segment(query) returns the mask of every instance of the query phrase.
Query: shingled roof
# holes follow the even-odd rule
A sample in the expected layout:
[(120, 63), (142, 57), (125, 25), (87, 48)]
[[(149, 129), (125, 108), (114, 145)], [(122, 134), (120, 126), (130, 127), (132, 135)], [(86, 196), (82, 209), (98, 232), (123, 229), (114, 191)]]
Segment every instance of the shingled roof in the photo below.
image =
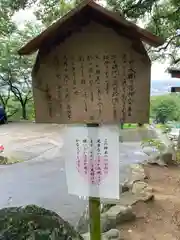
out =
[(49, 42), (53, 42), (53, 39), (57, 38), (60, 39), (64, 39), (68, 36), (71, 35), (75, 28), (75, 23), (87, 24), (91, 20), (95, 21), (104, 25), (111, 27), (119, 33), (131, 39), (139, 39), (144, 42), (154, 47), (158, 47), (164, 43), (163, 39), (159, 37), (154, 35), (148, 31), (139, 27), (135, 24), (131, 22), (126, 20), (124, 17), (117, 13), (108, 10), (96, 3), (92, 0), (83, 0), (77, 7), (73, 9), (64, 16), (54, 23), (39, 35), (33, 39), (20, 49), (18, 52), (21, 55), (28, 55), (33, 53), (40, 49)]
[(170, 73), (172, 78), (180, 78), (180, 68), (169, 68), (168, 71)]

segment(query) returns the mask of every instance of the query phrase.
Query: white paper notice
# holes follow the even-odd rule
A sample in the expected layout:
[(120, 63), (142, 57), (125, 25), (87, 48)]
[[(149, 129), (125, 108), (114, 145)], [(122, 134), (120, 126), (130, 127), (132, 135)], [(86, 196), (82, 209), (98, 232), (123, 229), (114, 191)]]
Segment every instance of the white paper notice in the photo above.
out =
[(65, 131), (64, 138), (64, 152), (66, 172), (68, 191), (71, 194), (82, 196), (88, 196), (104, 198), (112, 198), (119, 199), (119, 130), (118, 126), (113, 126), (109, 125), (107, 126), (94, 127), (78, 126), (68, 126)]

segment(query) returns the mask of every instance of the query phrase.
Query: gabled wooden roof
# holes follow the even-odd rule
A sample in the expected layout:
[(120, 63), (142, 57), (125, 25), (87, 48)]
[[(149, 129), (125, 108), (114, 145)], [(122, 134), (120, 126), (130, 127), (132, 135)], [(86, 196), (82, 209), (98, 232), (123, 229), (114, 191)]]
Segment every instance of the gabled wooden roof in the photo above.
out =
[(64, 16), (54, 23), (39, 35), (33, 39), (20, 49), (18, 52), (21, 55), (27, 55), (31, 54), (35, 52), (39, 49), (43, 47), (44, 44), (47, 44), (48, 41), (52, 42), (55, 37), (62, 35), (61, 39), (66, 37), (70, 35), (75, 27), (73, 26), (74, 22), (80, 21), (81, 23), (90, 20), (94, 20), (98, 22), (106, 25), (115, 29), (121, 33), (121, 34), (126, 36), (132, 39), (139, 39), (144, 42), (154, 47), (158, 47), (164, 43), (163, 39), (159, 37), (154, 35), (148, 31), (139, 27), (135, 24), (131, 22), (126, 20), (124, 17), (117, 13), (112, 12), (99, 5), (92, 0), (84, 0), (75, 8), (69, 12)]
[(172, 78), (180, 78), (180, 67), (179, 69), (177, 68), (169, 68), (168, 71), (170, 73)]

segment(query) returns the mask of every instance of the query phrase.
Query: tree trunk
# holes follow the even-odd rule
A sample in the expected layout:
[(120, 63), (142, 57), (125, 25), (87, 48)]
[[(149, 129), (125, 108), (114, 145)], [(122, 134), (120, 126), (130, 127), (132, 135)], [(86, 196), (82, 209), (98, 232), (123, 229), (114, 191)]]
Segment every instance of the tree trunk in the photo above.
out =
[(27, 113), (26, 108), (26, 104), (22, 104), (22, 118), (25, 120), (27, 120)]
[(180, 150), (180, 130), (179, 132), (177, 144), (177, 150)]

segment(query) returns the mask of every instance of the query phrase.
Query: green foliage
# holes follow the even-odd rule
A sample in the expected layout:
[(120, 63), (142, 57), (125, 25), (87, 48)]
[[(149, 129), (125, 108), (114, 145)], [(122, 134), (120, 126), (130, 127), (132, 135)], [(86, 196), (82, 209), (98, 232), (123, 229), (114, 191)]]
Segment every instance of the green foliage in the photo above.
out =
[(29, 205), (25, 207), (17, 207), (5, 208), (0, 210), (0, 238), (3, 240), (9, 239), (14, 240), (19, 239), (17, 240), (44, 239), (59, 239), (64, 240), (68, 239), (81, 240), (83, 239), (70, 225), (69, 223), (65, 221), (61, 218), (55, 213), (46, 209), (38, 207), (34, 205)]
[(11, 117), (15, 115), (20, 117), (24, 119), (28, 119), (29, 117), (27, 111), (27, 107), (33, 104), (32, 101), (31, 73), (31, 72), (34, 61), (34, 56), (28, 57), (30, 58), (24, 57), (19, 58), (17, 51), (29, 38), (37, 35), (37, 31), (41, 29), (36, 26), (30, 26), (28, 23), (23, 30), (16, 30), (11, 36), (7, 36), (2, 38), (0, 44), (0, 101), (1, 103), (7, 111), (7, 115)]
[(131, 0), (107, 0), (108, 5), (115, 11), (121, 11), (119, 12), (125, 16), (125, 17), (129, 18), (134, 21), (138, 21), (136, 20), (142, 17), (146, 14), (151, 12), (154, 4), (157, 1), (153, 0), (141, 0), (137, 1)]
[[(2, 0), (0, 3), (0, 102), (4, 107), (6, 111), (9, 120), (14, 120), (25, 119), (34, 120), (34, 106), (32, 97), (31, 80), (31, 72), (34, 61), (35, 56), (27, 57), (19, 57), (17, 53), (18, 49), (32, 38), (38, 35), (42, 30), (43, 24), (47, 26), (51, 24), (55, 20), (63, 15), (69, 11), (76, 3), (75, 1), (69, 1), (49, 0), (51, 1), (43, 0), (38, 1), (32, 0)], [(13, 14), (22, 9), (30, 8), (28, 7), (33, 7), (35, 15), (41, 21), (37, 24), (27, 23), (23, 30), (19, 30), (12, 20)], [(37, 6), (34, 8), (35, 4)]]
[(0, 3), (0, 38), (1, 36), (3, 37), (12, 33), (16, 28), (15, 24), (13, 23), (11, 18), (13, 15), (15, 11), (15, 9), (11, 7), (11, 4), (14, 3), (10, 0), (1, 0)]
[(9, 158), (4, 156), (0, 154), (0, 165), (9, 165), (21, 162), (23, 161), (12, 157)]
[(172, 64), (180, 62), (179, 50), (180, 44), (180, 34), (179, 30), (180, 14), (180, 0), (136, 0), (138, 1), (130, 0), (107, 0), (108, 4), (113, 10), (118, 11), (126, 17), (135, 22), (140, 22), (144, 24), (146, 28), (155, 34), (160, 36), (166, 40), (164, 46), (158, 48), (157, 50), (153, 49), (149, 49), (152, 57), (152, 59), (161, 59), (164, 61), (164, 57), (170, 57), (171, 63)]
[(55, 21), (64, 15), (74, 7), (76, 3), (76, 1), (74, 0), (67, 1), (63, 0), (40, 0), (38, 6), (37, 11), (36, 9), (35, 14), (38, 20), (40, 20), (45, 26), (49, 26), (50, 25)]
[(177, 120), (175, 121), (179, 120), (180, 116), (180, 108), (179, 110), (180, 102), (180, 98), (176, 96), (169, 94), (170, 95), (166, 95), (160, 96), (152, 97), (151, 102), (151, 117), (153, 117), (156, 121), (157, 123), (161, 123), (163, 124), (167, 122), (168, 121)]

